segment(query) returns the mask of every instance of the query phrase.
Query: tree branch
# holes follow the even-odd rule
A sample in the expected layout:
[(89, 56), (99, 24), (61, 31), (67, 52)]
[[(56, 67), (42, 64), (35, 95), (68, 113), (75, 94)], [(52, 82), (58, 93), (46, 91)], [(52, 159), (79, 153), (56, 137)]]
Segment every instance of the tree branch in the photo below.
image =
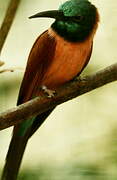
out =
[(11, 26), (17, 10), (19, 4), (21, 0), (10, 0), (10, 2), (8, 6), (8, 8), (6, 12), (6, 14), (1, 27), (0, 30), (0, 54), (3, 47), (5, 41)]
[(0, 75), (2, 73), (9, 72), (13, 72), (17, 70), (25, 70), (23, 68), (18, 67), (14, 68), (4, 69), (0, 70)]
[(4, 129), (17, 124), (18, 123), (22, 122), (27, 119), (42, 113), (64, 102), (81, 95), (100, 87), (106, 84), (117, 80), (117, 63), (110, 66), (91, 75), (86, 76), (79, 79), (79, 77), (72, 81), (66, 84), (60, 88), (56, 90), (56, 96), (55, 94), (54, 98), (47, 98), (47, 96), (45, 96), (37, 97), (30, 101), (18, 106), (18, 107), (8, 110), (7, 111), (0, 114), (0, 130)]
[(0, 66), (3, 66), (5, 63), (4, 62), (0, 60)]

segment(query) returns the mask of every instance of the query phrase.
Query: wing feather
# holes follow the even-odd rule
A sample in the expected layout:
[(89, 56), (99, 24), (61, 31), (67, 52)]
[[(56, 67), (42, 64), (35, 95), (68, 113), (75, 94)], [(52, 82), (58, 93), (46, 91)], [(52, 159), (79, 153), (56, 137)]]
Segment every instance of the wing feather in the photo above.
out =
[(49, 66), (52, 62), (55, 50), (56, 44), (55, 38), (51, 37), (48, 33), (48, 31), (46, 31), (38, 37), (33, 46), (29, 55), (29, 56), (26, 69), (23, 80), (21, 86), (19, 94), (18, 103), (17, 103), (18, 105), (22, 103), (27, 101), (32, 98), (33, 94), (36, 90), (35, 88), (37, 88), (39, 89), (40, 84), (45, 72)]

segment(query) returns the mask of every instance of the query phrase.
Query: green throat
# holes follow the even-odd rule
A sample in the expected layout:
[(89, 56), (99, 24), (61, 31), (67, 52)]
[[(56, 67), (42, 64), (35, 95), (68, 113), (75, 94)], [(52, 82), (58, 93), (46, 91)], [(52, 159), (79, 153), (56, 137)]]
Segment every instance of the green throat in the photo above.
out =
[(64, 16), (64, 18), (60, 20), (55, 20), (51, 27), (55, 31), (62, 37), (66, 40), (68, 41), (75, 42), (81, 42), (85, 40), (89, 36), (93, 29), (96, 22), (97, 10), (95, 6), (91, 4), (88, 0), (70, 0), (72, 1), (67, 1), (63, 4), (60, 6), (59, 10), (63, 12)]

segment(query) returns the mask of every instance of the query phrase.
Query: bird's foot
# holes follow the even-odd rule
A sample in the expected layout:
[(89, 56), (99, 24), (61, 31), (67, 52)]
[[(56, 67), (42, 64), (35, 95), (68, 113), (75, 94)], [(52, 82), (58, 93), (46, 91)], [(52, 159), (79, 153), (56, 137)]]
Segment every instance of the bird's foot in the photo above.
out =
[(82, 77), (81, 76), (77, 76), (72, 80), (77, 81), (81, 81)]
[(45, 94), (46, 93), (48, 96), (48, 98), (50, 98), (54, 97), (55, 93), (55, 91), (47, 88), (47, 87), (43, 85), (42, 87), (41, 87)]

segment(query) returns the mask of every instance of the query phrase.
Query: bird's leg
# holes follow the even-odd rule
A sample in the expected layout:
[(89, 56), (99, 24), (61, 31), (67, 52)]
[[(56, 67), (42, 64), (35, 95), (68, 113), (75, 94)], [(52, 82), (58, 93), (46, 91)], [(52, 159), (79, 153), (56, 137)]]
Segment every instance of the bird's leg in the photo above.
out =
[(73, 81), (81, 81), (82, 79), (83, 78), (79, 75), (75, 76), (72, 80)]
[(54, 97), (55, 91), (47, 88), (45, 85), (42, 85), (41, 88), (44, 92), (45, 93), (49, 96), (47, 97), (50, 98)]

